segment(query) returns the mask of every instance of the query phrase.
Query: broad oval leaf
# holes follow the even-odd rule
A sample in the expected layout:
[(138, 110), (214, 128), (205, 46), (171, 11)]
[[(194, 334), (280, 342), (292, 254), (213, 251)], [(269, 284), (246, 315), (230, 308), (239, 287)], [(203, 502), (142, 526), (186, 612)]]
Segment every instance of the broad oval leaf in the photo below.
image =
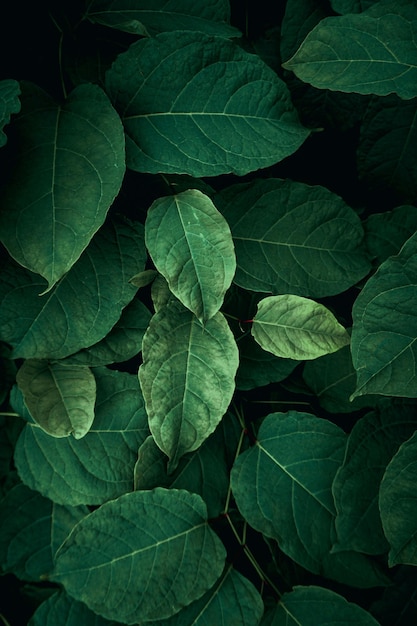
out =
[(343, 458), (346, 440), (344, 432), (334, 424), (309, 414), (291, 411), (286, 414), (270, 414), (262, 422), (256, 443), (253, 447), (238, 456), (231, 473), (231, 487), (239, 510), (252, 527), (277, 541), (281, 549), (296, 562), (312, 572), (321, 573), (331, 547), (331, 530), (335, 511), (331, 489), (333, 478)]
[(153, 36), (160, 32), (175, 30), (189, 30), (230, 37), (238, 37), (242, 34), (229, 24), (230, 16), (230, 6), (228, 0), (206, 0), (202, 3), (191, 0), (170, 1), (164, 0), (106, 0), (92, 0), (89, 4), (86, 17), (94, 22), (123, 31), (144, 36)]
[(105, 93), (96, 85), (79, 85), (63, 105), (58, 105), (41, 89), (34, 85), (22, 83), (22, 110), (14, 123), (14, 147), (17, 152), (17, 157), (1, 196), (0, 229), (2, 242), (11, 254), (20, 264), (46, 278), (49, 290), (74, 264), (104, 221), (108, 210), (120, 188), (125, 173), (125, 151), (123, 127), (119, 118)]
[(293, 57), (282, 66), (286, 69), (294, 71), (298, 78), (318, 88), (365, 94), (387, 95), (394, 92), (404, 99), (410, 99), (417, 96), (417, 47), (415, 43), (417, 35), (417, 9), (414, 3), (407, 0), (382, 0), (362, 13), (325, 18), (310, 32)]
[(350, 339), (347, 331), (336, 319), (329, 309), (323, 305), (303, 297), (292, 295), (284, 295), (280, 296), (272, 296), (262, 299), (258, 304), (258, 309), (253, 321), (251, 332), (255, 339), (263, 349), (280, 357), (301, 360), (315, 359), (325, 354), (333, 353), (349, 343)]
[(232, 333), (223, 315), (219, 312), (203, 326), (192, 313), (176, 302), (160, 309), (153, 317), (144, 337), (142, 350), (143, 362), (139, 369), (139, 378), (149, 419), (149, 426), (157, 444), (169, 458), (169, 469), (173, 472), (183, 454), (196, 450), (214, 430), (227, 410), (235, 388), (235, 376), (238, 365), (238, 350)]
[(417, 480), (417, 431), (408, 440), (403, 443), (388, 465), (381, 482), (379, 497), (379, 505), (384, 533), (390, 545), (389, 558), (390, 567), (400, 563), (417, 566), (417, 502), (415, 485)]
[(94, 408), (96, 397), (96, 384), (94, 376), (89, 368), (84, 366), (65, 366), (60, 363), (31, 359), (24, 362), (17, 373), (16, 379), (19, 387), (23, 394), (25, 402), (33, 418), (45, 432), (54, 437), (66, 437), (72, 434), (76, 440), (84, 437), (89, 430), (94, 419)]
[(103, 339), (119, 319), (123, 308), (134, 298), (137, 288), (129, 283), (129, 279), (144, 267), (146, 259), (142, 224), (125, 221), (110, 221), (100, 229), (78, 261), (56, 286), (45, 295), (39, 297), (39, 292), (45, 290), (45, 281), (11, 261), (4, 264), (0, 276), (0, 338), (13, 347), (12, 358), (60, 359), (92, 345)]
[(139, 172), (189, 174), (195, 177), (234, 173), (240, 175), (272, 165), (295, 152), (308, 136), (310, 132), (300, 124), (285, 83), (257, 56), (246, 52), (234, 43), (221, 37), (213, 37), (197, 32), (173, 31), (135, 42), (125, 53), (120, 54), (106, 75), (106, 89), (124, 124), (126, 135), (126, 154), (128, 167)]
[(369, 393), (407, 397), (417, 397), (417, 374), (416, 370), (417, 350), (417, 295), (415, 284), (417, 269), (417, 235), (413, 235), (404, 245), (398, 255), (387, 259), (367, 282), (355, 302), (352, 311), (353, 323), (351, 339), (352, 360), (357, 374), (357, 386), (352, 398)]
[(215, 315), (222, 305), (225, 293), (230, 286), (234, 275), (236, 264), (233, 242), (228, 223), (214, 205), (210, 198), (198, 190), (190, 189), (179, 194), (158, 199), (149, 208), (145, 224), (145, 243), (156, 268), (165, 277), (172, 292), (203, 323)]
[(149, 434), (148, 422), (143, 400), (136, 375), (96, 367), (94, 371), (97, 387), (97, 396), (94, 421), (88, 433), (82, 439), (50, 437), (35, 424), (29, 422), (23, 430), (15, 446), (14, 461), (20, 477), (25, 484), (56, 503), (74, 506), (81, 504), (98, 505), (115, 498), (133, 489), (134, 469), (138, 449)]
[(19, 97), (21, 93), (19, 81), (11, 79), (5, 79), (0, 81), (0, 147), (3, 147), (7, 141), (7, 137), (4, 131), (4, 126), (10, 122), (10, 118), (12, 114), (19, 113), (21, 106)]
[(83, 602), (91, 609), (104, 617), (130, 624), (169, 617), (203, 595), (220, 577), (224, 567), (226, 552), (222, 542), (208, 524), (205, 504), (200, 497), (183, 490), (157, 488), (151, 491), (136, 491), (104, 504), (81, 521), (73, 530), (56, 555), (56, 567), (51, 579), (63, 585), (69, 595)]
[(312, 585), (307, 587), (297, 586), (290, 592), (284, 594), (276, 608), (268, 613), (261, 623), (262, 626), (317, 626), (321, 624), (328, 626), (380, 626), (373, 616), (358, 605), (347, 601), (344, 597), (328, 589)]
[(243, 288), (259, 292), (286, 293), (316, 298), (338, 294), (355, 284), (369, 272), (370, 266), (364, 243), (364, 232), (359, 217), (340, 197), (321, 186), (313, 186), (289, 180), (271, 178), (233, 185), (219, 193), (216, 200), (231, 229), (236, 250), (237, 268), (234, 282)]

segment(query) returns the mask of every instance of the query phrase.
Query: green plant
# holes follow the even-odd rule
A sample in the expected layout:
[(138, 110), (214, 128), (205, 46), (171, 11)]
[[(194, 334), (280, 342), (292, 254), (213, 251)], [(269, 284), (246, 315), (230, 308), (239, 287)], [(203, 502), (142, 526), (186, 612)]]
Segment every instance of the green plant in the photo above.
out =
[(189, 1), (89, 0), (85, 6), (37, 7), (24, 34), (29, 55), (24, 69), (13, 54), (0, 86), (2, 144), (0, 318), (2, 381), (0, 564), (3, 573), (0, 618), (4, 624), (56, 625), (155, 624), (168, 626), (374, 624), (403, 626), (416, 623), (417, 507), (417, 378), (416, 374), (417, 180), (416, 138), (417, 56), (417, 7), (408, 0), (287, 0), (279, 11), (266, 2)]

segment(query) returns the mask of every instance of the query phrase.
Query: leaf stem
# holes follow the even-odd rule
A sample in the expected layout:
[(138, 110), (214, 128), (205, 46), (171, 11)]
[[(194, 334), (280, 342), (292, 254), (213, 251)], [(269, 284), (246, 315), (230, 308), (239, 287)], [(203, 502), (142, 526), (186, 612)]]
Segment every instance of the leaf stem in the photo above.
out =
[(13, 412), (0, 412), (0, 416), (11, 417), (19, 417), (21, 416), (17, 413)]

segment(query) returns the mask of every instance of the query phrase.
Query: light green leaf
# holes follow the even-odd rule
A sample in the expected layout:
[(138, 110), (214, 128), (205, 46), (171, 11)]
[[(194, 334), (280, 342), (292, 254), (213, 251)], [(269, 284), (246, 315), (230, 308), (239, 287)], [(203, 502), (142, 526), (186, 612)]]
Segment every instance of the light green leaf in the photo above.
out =
[(378, 501), (380, 484), (387, 465), (402, 443), (412, 435), (417, 426), (417, 419), (415, 415), (415, 405), (408, 402), (389, 402), (382, 404), (374, 411), (361, 418), (353, 427), (349, 436), (344, 460), (335, 477), (333, 484), (333, 492), (337, 513), (335, 524), (337, 536), (334, 549), (339, 550), (353, 550), (369, 554), (381, 554), (387, 551), (388, 545), (382, 527)]
[(22, 484), (16, 484), (0, 502), (0, 565), (2, 573), (12, 573), (19, 578), (28, 581), (39, 581), (53, 569), (55, 552), (72, 529), (74, 525), (88, 513), (87, 509), (83, 507), (74, 508), (57, 506), (49, 500)]
[(204, 4), (191, 0), (170, 1), (164, 0), (101, 0), (92, 0), (89, 5), (86, 17), (94, 22), (123, 31), (144, 36), (153, 36), (160, 32), (175, 30), (186, 30), (199, 31), (209, 34), (220, 35), (226, 37), (238, 37), (242, 34), (229, 24), (230, 16), (230, 6), (228, 0), (205, 0)]
[(417, 294), (415, 285), (417, 269), (417, 235), (413, 235), (405, 244), (398, 255), (387, 259), (367, 282), (355, 302), (352, 311), (353, 323), (351, 341), (351, 348), (353, 364), (357, 373), (357, 386), (352, 398), (369, 393), (407, 397), (417, 397), (417, 377), (415, 364), (417, 357)]
[(28, 623), (28, 626), (120, 626), (120, 622), (109, 621), (92, 612), (84, 603), (76, 601), (63, 591), (58, 591), (51, 596), (36, 609)]
[(417, 210), (415, 206), (409, 205), (399, 206), (390, 211), (370, 215), (364, 224), (366, 242), (371, 258), (375, 259), (379, 266), (389, 257), (399, 253), (403, 245), (417, 230)]
[(338, 350), (349, 343), (350, 339), (348, 333), (325, 306), (309, 299), (294, 295), (283, 295), (281, 296), (272, 296), (262, 299), (258, 304), (258, 309), (253, 321), (251, 333), (255, 339), (263, 349), (280, 357), (298, 360), (313, 359)]
[(23, 394), (25, 402), (33, 418), (45, 432), (54, 437), (66, 437), (72, 434), (76, 440), (84, 437), (91, 427), (94, 417), (94, 408), (96, 397), (96, 385), (94, 376), (89, 368), (84, 366), (64, 366), (59, 363), (51, 363), (41, 360), (32, 359), (24, 361), (17, 374), (16, 379), (19, 387)]
[(203, 324), (217, 313), (223, 302), (224, 296), (232, 281), (236, 266), (236, 262), (232, 238), (228, 224), (222, 215), (217, 210), (210, 198), (196, 189), (190, 189), (177, 195), (160, 198), (154, 202), (148, 211), (145, 226), (145, 242), (151, 257), (157, 269), (166, 279), (170, 289), (183, 305), (192, 311)]
[(417, 96), (417, 48), (415, 41), (417, 34), (417, 9), (414, 3), (404, 0), (382, 0), (362, 13), (325, 18), (310, 32), (293, 57), (282, 66), (286, 69), (294, 71), (298, 78), (318, 88), (365, 94), (387, 95), (394, 92), (404, 99), (410, 99)]
[(417, 566), (417, 498), (416, 491), (417, 469), (417, 431), (408, 440), (403, 443), (388, 465), (381, 482), (379, 497), (379, 505), (384, 533), (390, 545), (389, 558), (390, 567), (400, 563)]
[(214, 430), (227, 410), (235, 388), (234, 380), (238, 364), (238, 349), (224, 316), (219, 312), (203, 326), (192, 313), (178, 303), (174, 302), (160, 309), (153, 317), (144, 337), (142, 351), (143, 363), (139, 369), (139, 378), (149, 419), (150, 430), (157, 444), (169, 458), (169, 471), (174, 471), (180, 458), (186, 453), (197, 449)]
[(205, 505), (200, 497), (183, 490), (157, 488), (152, 491), (138, 491), (127, 494), (102, 505), (78, 524), (56, 555), (56, 568), (52, 578), (63, 585), (69, 595), (83, 602), (92, 610), (108, 619), (116, 619), (127, 624), (136, 624), (143, 621), (167, 618), (203, 595), (217, 580), (223, 571), (226, 553), (224, 546), (214, 531), (208, 526)]
[(379, 626), (378, 622), (374, 619), (372, 615), (356, 604), (349, 602), (342, 596), (328, 589), (311, 585), (307, 587), (297, 586), (290, 592), (284, 594), (276, 608), (267, 615), (265, 619), (261, 621), (261, 626), (316, 626), (320, 624), (328, 626)]
[(7, 141), (7, 137), (4, 131), (4, 126), (10, 122), (10, 118), (12, 114), (19, 113), (21, 106), (19, 98), (21, 91), (19, 82), (12, 79), (5, 79), (0, 81), (0, 147), (3, 147)]
[(128, 282), (133, 275), (144, 268), (146, 257), (142, 224), (125, 221), (111, 222), (102, 227), (78, 261), (58, 284), (47, 294), (39, 297), (39, 292), (45, 289), (45, 281), (14, 263), (6, 260), (0, 275), (0, 338), (13, 347), (12, 358), (60, 359), (92, 345), (103, 339), (119, 319), (123, 309), (133, 298), (138, 289)]
[(104, 221), (108, 210), (120, 188), (125, 170), (125, 155), (123, 127), (117, 114), (104, 92), (98, 86), (86, 84), (78, 86), (63, 105), (58, 105), (41, 89), (35, 85), (22, 83), (22, 111), (13, 123), (16, 133), (14, 148), (18, 153), (1, 196), (0, 229), (2, 242), (11, 254), (20, 264), (46, 278), (48, 290), (72, 267)]
[(252, 527), (277, 541), (281, 550), (297, 563), (314, 573), (322, 573), (324, 560), (328, 557), (331, 546), (331, 531), (335, 512), (331, 488), (334, 476), (343, 459), (346, 437), (343, 431), (332, 423), (309, 414), (292, 411), (286, 414), (277, 413), (268, 415), (261, 424), (256, 443), (253, 447), (238, 456), (231, 473), (231, 487), (240, 512)]
[(136, 375), (98, 368), (94, 370), (97, 386), (97, 396), (94, 422), (88, 433), (81, 439), (67, 438), (59, 439), (49, 436), (34, 424), (27, 424), (16, 445), (14, 460), (21, 479), (30, 487), (37, 490), (45, 496), (58, 503), (72, 505), (84, 504), (97, 505), (133, 490), (133, 477), (138, 448), (149, 434), (147, 419), (143, 400)]
[(310, 132), (300, 124), (285, 83), (257, 56), (246, 52), (234, 43), (221, 37), (213, 37), (197, 32), (173, 31), (135, 42), (125, 53), (120, 54), (106, 75), (106, 89), (124, 124), (126, 135), (127, 166), (139, 172), (189, 174), (196, 177), (217, 175), (231, 172), (240, 175), (272, 165), (295, 152), (308, 136)]
[(139, 289), (151, 284), (158, 275), (157, 271), (153, 269), (146, 269), (137, 274), (131, 278), (129, 282)]
[(417, 156), (413, 147), (417, 141), (417, 109), (416, 98), (409, 101), (400, 100), (397, 96), (392, 95), (384, 98), (372, 97), (361, 122), (359, 142), (357, 152), (357, 164), (359, 177), (367, 186), (372, 194), (377, 194), (389, 204), (414, 203), (417, 196)]
[(237, 266), (234, 282), (244, 288), (259, 292), (286, 293), (318, 298), (341, 293), (356, 283), (369, 272), (370, 266), (363, 241), (364, 233), (360, 220), (356, 214), (340, 197), (320, 186), (313, 186), (288, 180), (272, 178), (234, 185), (218, 194), (216, 202), (229, 224), (236, 250)]

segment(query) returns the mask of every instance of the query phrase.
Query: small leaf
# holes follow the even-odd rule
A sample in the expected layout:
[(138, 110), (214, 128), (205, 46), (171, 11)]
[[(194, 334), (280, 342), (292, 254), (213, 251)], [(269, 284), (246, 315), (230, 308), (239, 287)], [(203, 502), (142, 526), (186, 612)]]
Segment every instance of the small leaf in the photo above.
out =
[(417, 231), (417, 211), (415, 206), (409, 205), (399, 206), (390, 211), (370, 215), (364, 223), (366, 242), (371, 258), (375, 259), (378, 265), (382, 264), (390, 256), (397, 255), (406, 241)]
[(228, 224), (208, 197), (196, 189), (190, 189), (179, 194), (158, 199), (152, 205), (148, 211), (145, 226), (145, 242), (157, 270), (165, 277), (172, 292), (203, 324), (217, 313), (223, 302), (224, 296), (232, 281), (236, 265), (233, 242)]
[(46, 278), (49, 289), (72, 267), (104, 221), (108, 210), (120, 188), (125, 172), (124, 136), (121, 121), (104, 92), (96, 85), (80, 85), (70, 95), (64, 105), (58, 105), (41, 89), (35, 85), (22, 83), (22, 111), (14, 123), (17, 158), (1, 196), (0, 226), (2, 243), (20, 264)]
[(203, 326), (192, 313), (176, 302), (160, 309), (153, 317), (144, 337), (142, 350), (143, 362), (139, 369), (139, 378), (149, 418), (149, 426), (157, 444), (169, 458), (170, 472), (175, 469), (180, 458), (186, 453), (197, 449), (214, 430), (227, 410), (235, 388), (234, 380), (238, 364), (238, 349), (224, 316), (219, 312)]
[(119, 55), (106, 75), (106, 90), (125, 124), (127, 167), (139, 172), (185, 174), (197, 177), (233, 173), (240, 175), (271, 165), (294, 153), (310, 133), (300, 124), (285, 83), (256, 55), (248, 53), (230, 40), (189, 31), (174, 31), (160, 34), (151, 39), (143, 39), (132, 44), (127, 51)]
[(207, 523), (206, 509), (201, 497), (183, 490), (157, 488), (152, 491), (136, 491), (104, 504), (81, 521), (61, 547), (56, 556), (56, 568), (52, 577), (55, 582), (60, 582), (71, 596), (85, 603), (90, 609), (108, 619), (115, 619), (130, 624), (169, 617), (203, 595), (219, 578), (223, 570), (226, 556), (223, 544)]
[(29, 411), (34, 419), (44, 431), (55, 437), (66, 437), (71, 434), (77, 439), (82, 438), (89, 430), (94, 418), (94, 407), (96, 396), (96, 385), (94, 376), (88, 367), (78, 366), (64, 366), (58, 363), (49, 363), (45, 361), (32, 359), (25, 361), (19, 370), (16, 378), (18, 385), (22, 392)]
[(417, 96), (417, 48), (415, 44), (417, 33), (417, 10), (414, 4), (408, 0), (382, 0), (361, 13), (325, 18), (310, 32), (294, 56), (282, 66), (286, 69), (291, 70), (302, 80), (318, 88), (383, 96), (394, 92), (404, 99), (410, 99)]
[(272, 296), (262, 299), (258, 305), (258, 310), (254, 318), (251, 332), (255, 339), (263, 349), (277, 356), (296, 360), (313, 359), (338, 350), (349, 343), (350, 339), (347, 332), (337, 321), (331, 312), (323, 305), (303, 297), (292, 295), (283, 295), (281, 296)]
[(5, 125), (9, 124), (11, 115), (14, 114), (19, 113), (21, 106), (19, 98), (21, 92), (19, 82), (12, 79), (5, 79), (0, 82), (0, 147), (3, 147), (7, 141), (7, 137), (3, 130)]
[(58, 591), (41, 604), (33, 614), (27, 626), (120, 626), (120, 622), (111, 622), (100, 617), (89, 609), (84, 603), (76, 601), (63, 591)]
[(400, 563), (417, 566), (417, 499), (415, 486), (417, 479), (417, 431), (410, 438), (402, 444), (387, 467), (380, 486), (379, 501), (382, 523), (385, 535), (390, 545), (389, 558), (390, 567)]

